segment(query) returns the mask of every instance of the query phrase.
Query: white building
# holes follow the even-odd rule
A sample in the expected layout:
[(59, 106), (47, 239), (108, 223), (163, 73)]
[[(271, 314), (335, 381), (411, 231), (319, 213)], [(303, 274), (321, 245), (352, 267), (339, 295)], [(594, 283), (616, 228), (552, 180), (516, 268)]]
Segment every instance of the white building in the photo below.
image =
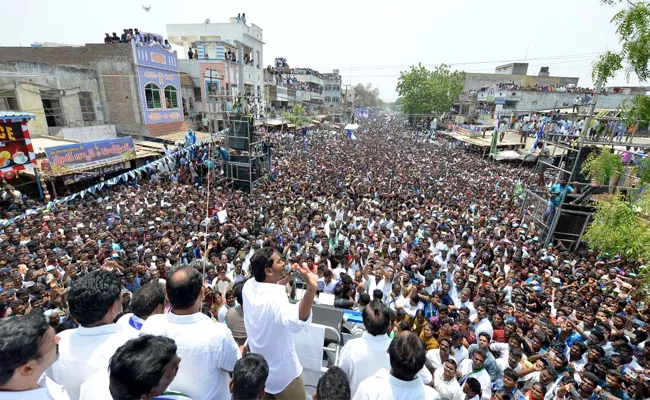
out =
[[(209, 64), (217, 62), (228, 62), (230, 69), (238, 69), (239, 64), (243, 61), (243, 89), (246, 94), (252, 97), (252, 103), (257, 104), (262, 110), (264, 105), (263, 43), (263, 30), (257, 26), (231, 17), (229, 23), (210, 23), (209, 18), (205, 23), (193, 24), (167, 24), (167, 38), (171, 44), (182, 46), (184, 50), (179, 54), (184, 55), (185, 59), (179, 59), (179, 70), (191, 75), (195, 82), (203, 82), (206, 66), (200, 64)], [(242, 91), (237, 81), (223, 94), (230, 96)], [(243, 47), (243, 58), (238, 50), (233, 61), (229, 52), (231, 48), (239, 49), (239, 45)], [(198, 52), (198, 59), (189, 59), (188, 53), (190, 49)], [(238, 75), (238, 71), (233, 71), (232, 76)]]

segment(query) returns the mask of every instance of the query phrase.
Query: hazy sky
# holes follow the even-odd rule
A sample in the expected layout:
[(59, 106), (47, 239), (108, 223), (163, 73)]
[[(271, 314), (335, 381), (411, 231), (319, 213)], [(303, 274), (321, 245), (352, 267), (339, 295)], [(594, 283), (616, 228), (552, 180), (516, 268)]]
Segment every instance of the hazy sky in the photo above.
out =
[[(167, 23), (201, 23), (208, 17), (213, 22), (227, 22), (229, 17), (245, 12), (248, 20), (264, 30), (264, 65), (270, 65), (277, 56), (286, 57), (290, 67), (309, 67), (326, 73), (337, 67), (342, 72), (344, 84), (369, 82), (380, 89), (382, 98), (390, 101), (398, 97), (395, 88), (399, 71), (419, 62), (428, 65), (444, 63), (468, 72), (492, 72), (498, 64), (529, 59), (529, 74), (537, 74), (541, 66), (550, 66), (551, 76), (579, 76), (581, 86), (591, 86), (591, 64), (600, 52), (619, 47), (610, 19), (616, 10), (602, 5), (598, 0), (547, 0), (543, 2), (528, 0), (466, 0), (390, 1), (382, 0), (280, 1), (244, 0), (240, 1), (158, 0), (137, 1), (115, 0), (105, 2), (82, 0), (3, 0), (3, 22), (0, 26), (0, 46), (28, 46), (32, 43), (45, 41), (75, 44), (103, 42), (104, 32), (120, 32), (125, 27), (164, 34)], [(627, 85), (625, 78), (622, 74), (609, 84)], [(145, 13), (140, 4), (152, 6), (151, 13)], [(639, 82), (634, 78), (629, 84), (635, 85)]]

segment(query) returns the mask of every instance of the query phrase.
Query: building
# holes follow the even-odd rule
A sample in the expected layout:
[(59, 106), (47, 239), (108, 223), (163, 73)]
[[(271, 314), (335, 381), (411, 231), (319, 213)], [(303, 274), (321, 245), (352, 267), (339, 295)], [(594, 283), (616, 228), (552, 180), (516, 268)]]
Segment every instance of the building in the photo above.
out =
[(323, 93), (324, 99), (324, 103), (326, 107), (332, 107), (336, 106), (340, 104), (342, 100), (341, 95), (341, 87), (342, 79), (338, 69), (334, 69), (332, 73), (327, 73), (323, 74), (324, 78), (324, 89)]
[(0, 62), (0, 111), (30, 112), (36, 117), (30, 123), (30, 132), (33, 137), (50, 135), (72, 139), (87, 140), (94, 137), (105, 138), (116, 136), (115, 125), (106, 123), (100, 99), (100, 91), (96, 71), (91, 69), (30, 62)]
[[(144, 136), (159, 136), (186, 130), (180, 93), (180, 81), (176, 52), (164, 48), (158, 43), (147, 44), (131, 42), (111, 44), (87, 44), (83, 46), (27, 47), (0, 47), (0, 62), (4, 71), (0, 76), (5, 102), (24, 111), (36, 113), (35, 134), (57, 134), (63, 130), (63, 137), (84, 141), (82, 136), (70, 136), (65, 133), (71, 129), (62, 129), (112, 124), (117, 133)], [(85, 135), (94, 139), (104, 137), (88, 127), (91, 132)]]
[[(236, 18), (232, 18), (226, 23), (210, 23), (209, 19), (202, 24), (167, 24), (167, 33), (169, 42), (183, 47), (183, 52), (188, 57), (178, 61), (181, 72), (189, 74), (201, 92), (201, 100), (197, 105), (197, 111), (222, 113), (230, 110), (235, 97), (242, 93), (246, 95), (251, 106), (258, 112), (264, 109), (265, 102), (264, 93), (263, 50), (263, 30), (254, 24), (249, 24)], [(187, 55), (190, 50), (197, 53), (198, 59)]]
[[(578, 87), (578, 77), (561, 77), (551, 76), (549, 67), (542, 67), (537, 75), (527, 75), (528, 69), (528, 63), (513, 63), (496, 67), (494, 74), (479, 73), (465, 73), (464, 92), (454, 105), (461, 119), (475, 114), (482, 119), (490, 119), (497, 105), (502, 105), (502, 115), (522, 114), (553, 109), (571, 109), (574, 105), (583, 106), (589, 103), (593, 95), (593, 89)], [(619, 108), (624, 101), (633, 99), (639, 92), (645, 94), (645, 88), (641, 91), (628, 88), (618, 88), (610, 90), (603, 90), (605, 95), (597, 97), (597, 108)]]
[[(275, 58), (275, 66), (268, 66), (264, 71), (265, 87), (265, 95), (268, 101), (268, 110), (281, 109), (291, 109), (295, 104), (299, 104), (306, 109), (313, 110), (320, 109), (325, 107), (324, 97), (325, 81), (325, 75), (317, 71), (307, 68), (290, 68), (285, 58)], [(330, 93), (329, 100), (333, 105), (332, 98), (340, 98), (340, 79), (332, 78), (331, 82), (337, 82), (338, 92), (332, 90), (334, 85), (329, 85)]]
[(321, 107), (324, 103), (324, 98), (323, 94), (325, 83), (324, 75), (317, 71), (307, 68), (296, 68), (291, 71), (292, 76), (299, 82), (302, 103), (305, 108), (314, 109)]

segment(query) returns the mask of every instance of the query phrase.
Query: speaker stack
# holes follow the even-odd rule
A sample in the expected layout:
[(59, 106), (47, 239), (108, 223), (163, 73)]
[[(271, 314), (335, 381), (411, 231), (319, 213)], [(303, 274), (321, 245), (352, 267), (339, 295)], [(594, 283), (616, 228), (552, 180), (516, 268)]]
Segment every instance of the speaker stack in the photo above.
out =
[(252, 116), (240, 115), (242, 116), (234, 116), (230, 118), (231, 126), (226, 141), (226, 146), (233, 149), (248, 151), (250, 143), (253, 137), (254, 125), (254, 120)]

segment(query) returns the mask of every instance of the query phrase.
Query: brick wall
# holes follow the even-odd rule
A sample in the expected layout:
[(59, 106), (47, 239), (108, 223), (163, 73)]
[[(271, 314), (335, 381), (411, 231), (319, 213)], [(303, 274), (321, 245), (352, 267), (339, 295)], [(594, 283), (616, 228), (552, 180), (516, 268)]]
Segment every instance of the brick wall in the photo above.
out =
[(22, 61), (54, 64), (59, 65), (88, 66), (100, 60), (106, 60), (108, 59), (132, 62), (133, 58), (130, 44), (114, 44), (110, 45), (100, 44), (87, 44), (82, 47), (43, 47), (39, 48), (25, 47), (0, 47), (0, 61)]
[(96, 70), (100, 87), (104, 115), (106, 123), (115, 124), (120, 133), (138, 133), (142, 131), (139, 103), (139, 94), (137, 71), (133, 62), (133, 56), (131, 44), (87, 44), (82, 47), (43, 47), (39, 48), (25, 47), (0, 47), (0, 62), (23, 61), (59, 65), (82, 67)]

